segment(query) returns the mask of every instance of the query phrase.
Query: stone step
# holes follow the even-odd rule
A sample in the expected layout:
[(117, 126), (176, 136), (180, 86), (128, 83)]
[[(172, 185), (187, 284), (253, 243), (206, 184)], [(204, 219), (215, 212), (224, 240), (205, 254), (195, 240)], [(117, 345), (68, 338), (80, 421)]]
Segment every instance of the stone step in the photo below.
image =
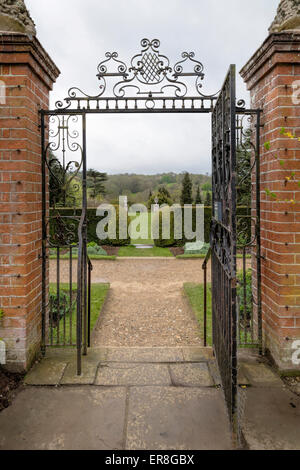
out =
[[(88, 355), (82, 357), (82, 376), (77, 376), (77, 362), (76, 349), (53, 348), (48, 350), (45, 358), (35, 364), (25, 378), (25, 385), (53, 386), (64, 385), (130, 386), (158, 386), (209, 387), (221, 385), (221, 380), (216, 360), (213, 357), (212, 348), (196, 347), (145, 347), (129, 348), (123, 347), (93, 348), (89, 349)], [(239, 363), (238, 374), (238, 385), (246, 387), (252, 386), (257, 387), (283, 387), (283, 382), (267, 364), (248, 360), (248, 363), (243, 360)]]
[(156, 385), (209, 386), (215, 385), (208, 367), (208, 361), (212, 359), (212, 348), (193, 347), (163, 348), (127, 348), (121, 347), (119, 348), (91, 348), (86, 356), (82, 358), (82, 376), (77, 376), (76, 350), (59, 348), (49, 349), (45, 358), (35, 364), (25, 378), (25, 384), (43, 386), (56, 385), (79, 385), (90, 384), (108, 386), (152, 386)]
[[(180, 347), (97, 347), (89, 348), (87, 358), (94, 360), (98, 359), (102, 362), (127, 362), (158, 363), (189, 362), (204, 362), (213, 359), (213, 350), (209, 347), (205, 348), (200, 346), (184, 346)], [(76, 349), (72, 348), (49, 348), (46, 353), (47, 358), (55, 358), (59, 357), (63, 360), (69, 360), (73, 355), (76, 359)]]

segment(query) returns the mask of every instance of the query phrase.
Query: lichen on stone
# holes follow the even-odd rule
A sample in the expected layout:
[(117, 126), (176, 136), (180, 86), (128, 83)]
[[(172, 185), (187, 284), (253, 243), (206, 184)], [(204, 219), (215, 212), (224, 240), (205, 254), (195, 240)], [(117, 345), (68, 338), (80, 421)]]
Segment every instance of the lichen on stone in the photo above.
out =
[(289, 30), (300, 30), (300, 0), (281, 0), (277, 10), (277, 14), (274, 20), (269, 29), (269, 33), (279, 32)]
[(30, 35), (36, 35), (36, 30), (35, 25), (26, 7), (24, 0), (0, 0), (0, 31), (5, 32), (21, 32)]

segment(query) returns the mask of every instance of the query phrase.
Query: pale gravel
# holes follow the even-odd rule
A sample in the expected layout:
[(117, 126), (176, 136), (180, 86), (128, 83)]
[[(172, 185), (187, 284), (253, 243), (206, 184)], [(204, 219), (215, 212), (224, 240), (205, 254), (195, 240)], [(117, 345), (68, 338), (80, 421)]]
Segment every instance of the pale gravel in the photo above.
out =
[[(169, 346), (183, 346), (202, 345), (199, 326), (183, 293), (183, 283), (188, 282), (203, 283), (202, 259), (189, 260), (169, 259), (158, 258), (154, 259), (140, 258), (142, 259), (119, 259), (115, 261), (93, 260), (92, 282), (109, 282), (111, 287), (107, 301), (93, 335), (93, 346)], [(68, 282), (68, 275), (69, 265), (67, 260), (61, 260), (61, 282)], [(50, 281), (55, 283), (55, 260), (50, 260)], [(76, 265), (73, 269), (74, 281), (76, 278)], [(208, 273), (208, 281), (210, 281), (210, 267)]]

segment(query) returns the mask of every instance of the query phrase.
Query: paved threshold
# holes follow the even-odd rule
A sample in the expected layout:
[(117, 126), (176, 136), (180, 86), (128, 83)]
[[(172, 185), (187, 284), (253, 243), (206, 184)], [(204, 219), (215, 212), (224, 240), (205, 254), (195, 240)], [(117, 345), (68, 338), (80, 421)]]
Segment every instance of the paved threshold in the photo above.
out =
[[(53, 349), (48, 351), (47, 357), (35, 365), (25, 378), (25, 386), (18, 394), (12, 405), (0, 414), (0, 449), (16, 450), (20, 449), (123, 450), (173, 450), (227, 450), (232, 448), (231, 435), (218, 370), (211, 348), (194, 347), (142, 347), (132, 348), (124, 347), (92, 348), (83, 360), (83, 373), (79, 378), (76, 374), (76, 350)], [(287, 388), (275, 372), (260, 358), (254, 355), (239, 360), (239, 401), (242, 431), (248, 447), (257, 450), (300, 449), (300, 397)]]
[(0, 449), (126, 449), (130, 450), (207, 449), (231, 449), (231, 440), (228, 421), (221, 389), (217, 387), (210, 370), (210, 364), (213, 360), (212, 350), (200, 347), (150, 348), (93, 348), (83, 360), (83, 373), (79, 378), (76, 374), (76, 359), (74, 350), (52, 350), (41, 362), (36, 364), (26, 377), (24, 389), (18, 394), (12, 406), (0, 414)]

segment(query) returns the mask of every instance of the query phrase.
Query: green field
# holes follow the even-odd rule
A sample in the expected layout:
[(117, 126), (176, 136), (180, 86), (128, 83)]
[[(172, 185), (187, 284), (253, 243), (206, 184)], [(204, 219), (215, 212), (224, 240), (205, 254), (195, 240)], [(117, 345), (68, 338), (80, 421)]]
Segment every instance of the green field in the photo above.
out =
[[(92, 331), (97, 321), (102, 309), (103, 305), (108, 293), (110, 286), (109, 284), (103, 284), (92, 284), (91, 291), (91, 331)], [(59, 323), (59, 338), (61, 343), (63, 339), (64, 330), (65, 328), (66, 344), (70, 344), (70, 317), (67, 313), (65, 320), (62, 318)], [(77, 285), (72, 283), (73, 300), (72, 317), (72, 336), (71, 334), (72, 343), (75, 344), (76, 342), (76, 297)], [(65, 295), (68, 303), (69, 297), (69, 284), (61, 283), (60, 288), (61, 292)], [(50, 283), (50, 295), (56, 296), (56, 283)], [(53, 329), (53, 339), (54, 345), (57, 341), (57, 329)]]
[[(183, 288), (186, 295), (195, 314), (200, 327), (201, 337), (203, 340), (204, 338), (204, 285), (195, 283), (185, 283)], [(211, 295), (211, 286), (209, 283), (207, 286), (207, 345), (212, 346), (212, 318)]]

